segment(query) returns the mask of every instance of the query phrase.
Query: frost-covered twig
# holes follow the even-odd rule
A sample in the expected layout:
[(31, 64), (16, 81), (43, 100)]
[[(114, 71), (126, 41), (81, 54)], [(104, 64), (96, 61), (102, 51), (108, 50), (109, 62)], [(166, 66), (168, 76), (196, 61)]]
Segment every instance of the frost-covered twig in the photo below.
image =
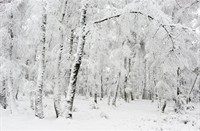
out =
[[(132, 11), (127, 13), (135, 14), (139, 14), (145, 16), (146, 16), (151, 20), (156, 21), (159, 25), (159, 27), (161, 27), (165, 30), (168, 35), (168, 36), (170, 39), (172, 43), (172, 51), (173, 51), (175, 47), (174, 46), (174, 41), (171, 34), (166, 27), (167, 26), (169, 26), (171, 28), (175, 27), (175, 25), (166, 25), (161, 23), (153, 17), (149, 15), (142, 13), (144, 12), (136, 11)], [(123, 14), (119, 14), (105, 18), (97, 21), (93, 22), (94, 24), (98, 24), (108, 20), (110, 20), (114, 18), (117, 18), (125, 14), (126, 13), (121, 13)]]

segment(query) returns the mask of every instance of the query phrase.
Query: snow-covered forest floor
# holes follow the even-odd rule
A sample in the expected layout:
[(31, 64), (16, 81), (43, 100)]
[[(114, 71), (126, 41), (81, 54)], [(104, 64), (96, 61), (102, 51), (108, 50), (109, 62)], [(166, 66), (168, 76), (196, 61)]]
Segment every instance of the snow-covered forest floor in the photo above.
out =
[(134, 130), (159, 130), (157, 131), (166, 130), (170, 130), (177, 131), (184, 130), (186, 131), (193, 130), (197, 131), (200, 130), (200, 104), (196, 104), (192, 103), (190, 106), (194, 106), (194, 109), (185, 110), (183, 113), (175, 113), (173, 110), (173, 102), (167, 105), (165, 113), (159, 112), (157, 106), (157, 102), (152, 103), (151, 101), (147, 100), (135, 100), (128, 103), (123, 102), (125, 101), (119, 100), (117, 102), (117, 107), (107, 105), (107, 98), (102, 101), (98, 101), (98, 109), (93, 109), (93, 99), (77, 96), (74, 103), (74, 108), (73, 119), (68, 119), (62, 118), (56, 119), (53, 104), (53, 99), (45, 98), (44, 100), (46, 104), (44, 106), (45, 118), (41, 120), (34, 117), (34, 112), (30, 109), (27, 101), (19, 101), (18, 106), (18, 111), (15, 115), (11, 115), (8, 110), (1, 109), (1, 131), (14, 130), (63, 130), (67, 129), (76, 130), (86, 130), (90, 129), (97, 130), (110, 130), (108, 129), (116, 130), (114, 129), (121, 130), (129, 129)]
[[(0, 131), (17, 130), (82, 130), (140, 130), (144, 131), (148, 130), (159, 131), (165, 130), (176, 131), (200, 131), (200, 0), (0, 0)], [(162, 104), (158, 110), (157, 99), (161, 101)], [(135, 100), (128, 103), (128, 99)], [(108, 97), (110, 101), (110, 105), (108, 105)], [(102, 101), (98, 100), (103, 97)]]

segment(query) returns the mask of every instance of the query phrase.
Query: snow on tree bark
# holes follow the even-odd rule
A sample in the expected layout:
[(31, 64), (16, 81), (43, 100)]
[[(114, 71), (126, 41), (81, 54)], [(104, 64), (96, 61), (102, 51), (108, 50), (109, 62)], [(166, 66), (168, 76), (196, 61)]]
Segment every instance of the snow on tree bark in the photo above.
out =
[(147, 91), (147, 68), (146, 70), (147, 66), (146, 68), (147, 62), (145, 58), (144, 63), (144, 86), (143, 90), (142, 99), (148, 99), (148, 97), (147, 94), (148, 96)]
[[(61, 74), (60, 67), (62, 54), (63, 46), (63, 40), (60, 45), (60, 48), (57, 62), (56, 75), (56, 84), (54, 88), (54, 106), (56, 114), (56, 118), (58, 118), (60, 116), (61, 112), (60, 102), (61, 100), (61, 91), (60, 76), (60, 72)], [(63, 35), (62, 33), (62, 37), (63, 39)]]
[(125, 77), (123, 90), (124, 98), (124, 99), (127, 103), (127, 94), (125, 90), (127, 85), (127, 81), (128, 79), (126, 75)]
[(142, 99), (148, 99), (148, 97), (147, 94), (148, 96), (147, 91), (147, 68), (146, 70), (147, 66), (147, 59), (145, 58), (146, 54), (146, 44), (143, 39), (142, 41), (141, 39), (140, 45), (140, 49), (142, 60), (142, 62), (144, 66), (144, 81), (143, 86), (144, 84), (143, 90)]
[(94, 99), (94, 103), (97, 104), (97, 94), (98, 90), (97, 77), (97, 73), (95, 73), (94, 76), (94, 88), (93, 93)]
[(69, 61), (71, 58), (72, 53), (73, 49), (74, 37), (74, 29), (72, 29), (71, 32), (70, 38), (70, 42), (69, 55)]
[(100, 80), (101, 82), (100, 89), (101, 87), (100, 92), (100, 100), (104, 99), (103, 98), (104, 91), (103, 88), (103, 75), (101, 74)]
[(180, 93), (180, 85), (181, 87), (180, 82), (180, 76), (181, 70), (180, 72), (180, 67), (178, 67), (177, 72), (177, 97)]
[(189, 94), (188, 95), (187, 102), (188, 104), (191, 100), (190, 96), (195, 86), (197, 79), (199, 75), (199, 73), (200, 71), (198, 67), (196, 68), (195, 68), (194, 72), (196, 75), (195, 79), (190, 90)]
[[(61, 70), (60, 68), (62, 57), (63, 48), (64, 40), (64, 34), (63, 29), (64, 31), (63, 27), (60, 27), (61, 40), (60, 44), (58, 57), (57, 60), (56, 75), (56, 84), (54, 88), (54, 106), (56, 114), (56, 118), (58, 118), (61, 114), (61, 107), (60, 103), (61, 99), (61, 79), (60, 81), (61, 77), (60, 79)], [(63, 24), (65, 16), (66, 9), (67, 5), (67, 0), (65, 0), (63, 6), (61, 14), (61, 18), (60, 23)]]
[[(71, 67), (72, 61), (72, 54), (73, 50), (74, 36), (74, 29), (72, 29), (70, 34), (69, 47), (69, 53), (68, 51), (69, 55), (68, 60), (70, 66), (68, 67)], [(71, 73), (71, 69), (69, 68), (70, 69), (66, 69), (65, 72), (66, 72), (65, 75), (67, 75), (66, 78), (67, 83), (69, 83)], [(64, 89), (65, 99), (67, 96), (67, 88)]]
[(81, 12), (81, 16), (80, 20), (81, 26), (81, 32), (80, 32), (78, 44), (77, 51), (74, 63), (73, 62), (70, 78), (70, 82), (68, 88), (66, 102), (66, 118), (72, 118), (72, 110), (74, 98), (75, 94), (77, 78), (78, 72), (81, 64), (83, 53), (83, 51), (85, 43), (86, 31), (85, 32), (86, 24), (86, 18), (87, 6), (87, 2), (86, 2), (81, 6), (83, 6)]
[(116, 106), (116, 101), (118, 93), (120, 80), (121, 74), (119, 71), (118, 77), (117, 84), (114, 96), (112, 103), (112, 105)]
[[(10, 112), (13, 113), (14, 113), (14, 111), (16, 107), (15, 99), (14, 94), (14, 89), (12, 79), (13, 79), (12, 77), (13, 73), (11, 67), (10, 68), (8, 73), (7, 86), (6, 94), (7, 100), (6, 98), (7, 102), (7, 103), (10, 108)], [(12, 62), (13, 52), (13, 43), (14, 45), (13, 40), (14, 40), (13, 25), (13, 16), (14, 18), (12, 11), (11, 12), (9, 16), (10, 23), (8, 29), (8, 33), (10, 38), (9, 47), (9, 61)]]
[(44, 1), (42, 18), (42, 23), (41, 27), (42, 35), (40, 42), (39, 49), (40, 49), (38, 63), (39, 65), (38, 70), (37, 85), (36, 89), (35, 106), (35, 116), (41, 119), (45, 118), (44, 117), (43, 108), (43, 90), (44, 80), (45, 64), (45, 53), (46, 47), (45, 49), (46, 37), (46, 25), (47, 21), (46, 8), (46, 4)]

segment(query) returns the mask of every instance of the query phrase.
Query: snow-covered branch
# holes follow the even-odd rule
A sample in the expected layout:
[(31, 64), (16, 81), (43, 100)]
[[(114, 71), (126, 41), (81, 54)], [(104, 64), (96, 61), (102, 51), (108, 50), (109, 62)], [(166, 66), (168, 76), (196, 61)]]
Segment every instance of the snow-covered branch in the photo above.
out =
[[(154, 21), (158, 23), (158, 26), (163, 28), (166, 32), (167, 33), (169, 38), (170, 38), (171, 41), (173, 46), (172, 49), (172, 51), (175, 47), (174, 46), (174, 41), (172, 36), (170, 32), (166, 27), (167, 26), (171, 27), (172, 28), (176, 26), (174, 25), (166, 25), (161, 23), (156, 19), (152, 16), (142, 13), (144, 12), (136, 11), (132, 11), (128, 12), (128, 13), (133, 14), (139, 14), (149, 18), (149, 19)], [(105, 18), (102, 19), (97, 21), (93, 22), (95, 24), (99, 24), (108, 20), (110, 20), (114, 18), (117, 18), (123, 15), (127, 14), (127, 11), (126, 13), (119, 14)]]

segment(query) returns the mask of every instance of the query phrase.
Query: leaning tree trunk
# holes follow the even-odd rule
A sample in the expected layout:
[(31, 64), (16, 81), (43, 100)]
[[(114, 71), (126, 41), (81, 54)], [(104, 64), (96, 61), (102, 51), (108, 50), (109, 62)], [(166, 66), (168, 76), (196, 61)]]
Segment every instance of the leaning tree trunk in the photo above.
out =
[(36, 90), (35, 105), (35, 116), (41, 119), (44, 118), (43, 107), (43, 98), (42, 100), (43, 94), (43, 85), (44, 79), (45, 63), (45, 51), (46, 35), (46, 24), (47, 20), (46, 9), (46, 3), (44, 7), (43, 5), (42, 23), (41, 27), (42, 35), (40, 42), (39, 48), (40, 50), (39, 55), (39, 59), (38, 61), (39, 65), (38, 69), (37, 86)]
[(165, 101), (164, 99), (164, 103), (162, 107), (162, 113), (164, 113), (167, 103), (166, 99)]
[(74, 98), (75, 94), (77, 78), (78, 72), (81, 64), (83, 53), (83, 51), (85, 43), (86, 31), (85, 32), (86, 22), (86, 15), (87, 7), (87, 3), (83, 4), (81, 15), (80, 21), (81, 23), (81, 32), (80, 32), (78, 44), (77, 51), (74, 63), (73, 63), (70, 77), (70, 81), (67, 93), (66, 104), (66, 118), (72, 118), (72, 110)]
[[(56, 78), (56, 84), (54, 88), (54, 106), (56, 114), (56, 118), (58, 118), (61, 114), (61, 107), (60, 103), (61, 99), (61, 81), (60, 83), (61, 79), (60, 77), (61, 71), (60, 67), (61, 63), (63, 50), (64, 36), (63, 27), (60, 27), (61, 40), (60, 45), (59, 52), (57, 60), (56, 75), (55, 74)], [(60, 19), (61, 24), (63, 24), (65, 16), (66, 9), (67, 5), (67, 0), (65, 0), (64, 3), (62, 10), (61, 17), (61, 21)]]
[(200, 74), (197, 74), (194, 81), (190, 91), (188, 95), (187, 102), (188, 104), (191, 100), (190, 96), (195, 86), (197, 79), (199, 75)]
[(117, 83), (117, 85), (114, 96), (112, 103), (112, 105), (116, 106), (116, 101), (118, 93), (119, 86), (121, 73), (119, 72)]

